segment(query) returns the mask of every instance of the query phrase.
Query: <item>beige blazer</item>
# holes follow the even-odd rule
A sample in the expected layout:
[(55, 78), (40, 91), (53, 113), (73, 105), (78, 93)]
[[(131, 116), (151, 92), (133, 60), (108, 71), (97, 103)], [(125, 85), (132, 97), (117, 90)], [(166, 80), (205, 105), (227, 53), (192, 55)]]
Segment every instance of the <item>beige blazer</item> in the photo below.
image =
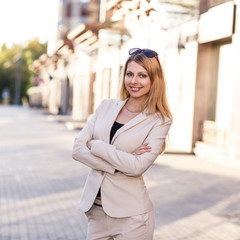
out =
[[(108, 99), (102, 102), (86, 125), (75, 138), (72, 157), (91, 168), (84, 187), (79, 206), (80, 209), (86, 212), (90, 209), (95, 199), (99, 189), (101, 187), (102, 206), (107, 215), (114, 217), (126, 217), (140, 214), (153, 210), (153, 205), (148, 194), (142, 175), (153, 163), (160, 153), (162, 146), (171, 124), (171, 120), (167, 117), (164, 122), (157, 114), (148, 114), (147, 111), (141, 113), (120, 128), (115, 134), (110, 145), (109, 143), (110, 131), (115, 120), (126, 101)], [(141, 155), (136, 156), (130, 153), (137, 148), (147, 141), (151, 147), (151, 152), (147, 152)], [(94, 139), (91, 150), (87, 147), (87, 140)]]

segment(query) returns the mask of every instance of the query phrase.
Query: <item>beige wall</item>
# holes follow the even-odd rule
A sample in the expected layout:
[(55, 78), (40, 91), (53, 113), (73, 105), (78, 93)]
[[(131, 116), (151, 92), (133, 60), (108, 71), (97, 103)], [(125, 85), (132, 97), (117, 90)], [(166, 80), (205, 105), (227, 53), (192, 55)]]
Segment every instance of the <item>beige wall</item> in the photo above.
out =
[(198, 49), (197, 72), (196, 78), (195, 97), (194, 114), (194, 118), (193, 129), (194, 127), (193, 136), (193, 146), (196, 141), (201, 140), (202, 136), (202, 131), (203, 121), (205, 120), (209, 120), (209, 114), (210, 110), (209, 109), (211, 100), (210, 99), (212, 89), (211, 88), (211, 76), (212, 62), (213, 64), (212, 57), (212, 53), (211, 44), (201, 44), (203, 45), (199, 45)]
[(240, 123), (240, 90), (240, 43), (240, 1), (236, 0), (235, 3), (237, 4), (236, 23), (235, 33), (233, 37), (233, 47), (234, 45), (233, 53), (232, 66), (233, 78), (234, 86), (232, 94), (233, 95), (232, 100), (232, 114), (230, 126), (230, 133), (231, 133), (229, 141), (230, 151), (230, 156), (240, 159)]
[[(240, 160), (240, 152), (239, 148), (240, 142), (240, 93), (240, 81), (239, 83), (240, 75), (240, 24), (239, 26), (240, 13), (239, 9), (240, 5), (240, 1), (235, 1), (237, 6), (235, 32), (232, 37), (224, 40), (200, 45), (199, 48), (198, 67), (197, 76), (194, 124), (194, 142), (201, 139), (202, 130), (201, 125), (204, 120), (212, 120), (213, 126), (207, 134), (211, 134), (211, 130), (214, 134), (214, 138), (209, 141), (204, 140), (196, 143), (195, 151), (198, 156), (222, 162), (228, 163)], [(215, 109), (212, 104), (214, 94), (215, 91)], [(213, 84), (215, 77), (217, 80), (217, 84)], [(213, 73), (215, 68), (218, 72)], [(217, 58), (216, 58), (216, 51), (218, 51)], [(218, 64), (214, 63), (216, 60)]]
[[(169, 151), (175, 151), (192, 152), (193, 119), (194, 113), (195, 84), (196, 78), (198, 44), (196, 40), (191, 36), (195, 36), (197, 32), (197, 21), (193, 19), (180, 26), (174, 30), (171, 30), (166, 41), (171, 43), (169, 47), (165, 49), (164, 54), (163, 64), (166, 76), (168, 88), (168, 94), (171, 108), (174, 120), (173, 119), (173, 124), (170, 130), (170, 142)], [(178, 44), (180, 44), (185, 48), (178, 49)], [(175, 37), (175, 43), (173, 40)]]
[(72, 116), (74, 120), (77, 120), (82, 121), (87, 120), (88, 116), (89, 91), (90, 81), (90, 74), (91, 60), (90, 56), (84, 53), (79, 51), (75, 60), (74, 59), (74, 64), (72, 64), (72, 68), (73, 74), (72, 72), (73, 86), (73, 103)]
[(178, 151), (191, 152), (192, 150), (193, 119), (194, 104), (195, 90), (196, 63), (197, 55), (197, 42), (191, 42), (186, 44), (184, 49), (179, 52), (176, 48), (174, 49), (170, 49), (165, 52), (165, 71), (167, 80), (168, 88), (168, 92), (170, 103), (171, 108), (174, 120), (170, 132), (170, 149), (174, 151)]
[(120, 58), (119, 54), (120, 54), (118, 47), (114, 47), (102, 46), (98, 51), (97, 63), (96, 72), (96, 79), (94, 87), (94, 108), (95, 108), (100, 104), (103, 99), (110, 98), (118, 98), (119, 84), (119, 74)]

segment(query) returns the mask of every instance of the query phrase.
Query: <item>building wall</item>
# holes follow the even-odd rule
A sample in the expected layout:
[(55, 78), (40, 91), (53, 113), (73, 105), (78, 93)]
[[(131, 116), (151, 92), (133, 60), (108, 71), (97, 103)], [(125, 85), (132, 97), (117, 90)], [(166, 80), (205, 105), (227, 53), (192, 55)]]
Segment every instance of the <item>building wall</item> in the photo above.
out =
[(96, 80), (94, 88), (94, 108), (95, 108), (100, 104), (103, 99), (113, 98), (117, 98), (119, 97), (118, 93), (120, 84), (119, 83), (119, 65), (120, 67), (119, 58), (119, 52), (117, 47), (111, 46), (112, 47), (107, 46), (103, 46), (98, 49), (97, 63), (96, 74)]
[(90, 68), (91, 64), (91, 60), (90, 56), (89, 56), (83, 52), (78, 52), (75, 60), (71, 67), (73, 72), (72, 76), (73, 82), (73, 107), (72, 116), (74, 120), (77, 120), (82, 121), (87, 120), (88, 116), (89, 91), (90, 81), (90, 76), (91, 70)]
[[(239, 61), (240, 49), (239, 44), (240, 30), (239, 19), (240, 13), (239, 11), (240, 5), (239, 1), (235, 1), (236, 11), (234, 16), (236, 17), (235, 25), (233, 24), (234, 30), (232, 34), (223, 38), (217, 38), (205, 43), (201, 43), (199, 47), (197, 79), (195, 105), (193, 142), (196, 142), (194, 152), (200, 157), (214, 160), (220, 162), (230, 163), (232, 161), (238, 161), (240, 156), (239, 152), (240, 134), (239, 122), (240, 118), (239, 92), (240, 88), (239, 79), (240, 74), (239, 67)], [(218, 31), (218, 36), (226, 34), (226, 29), (231, 30), (231, 20), (227, 18), (226, 23), (230, 24), (229, 26), (223, 26), (222, 32)], [(231, 6), (232, 2), (228, 3), (219, 7), (226, 7), (227, 14), (227, 7)], [(232, 21), (234, 24), (234, 17)], [(203, 38), (207, 39), (204, 35)], [(216, 9), (219, 9), (217, 5)]]
[(240, 74), (240, 69), (239, 65), (240, 61), (240, 11), (240, 1), (236, 0), (235, 2), (236, 6), (236, 14), (235, 33), (233, 37), (233, 44), (234, 46), (232, 52), (232, 75), (233, 79), (232, 80), (234, 85), (232, 93), (232, 107), (230, 127), (230, 132), (229, 143), (230, 149), (229, 153), (233, 158), (237, 158), (240, 159), (240, 150), (239, 146), (240, 142), (240, 123), (239, 125), (240, 119), (240, 80), (239, 82)]
[(197, 55), (197, 51), (198, 47), (196, 41), (185, 44), (185, 48), (179, 52), (177, 48), (167, 49), (165, 53), (165, 62), (164, 60), (166, 76), (168, 81), (168, 90), (170, 105), (172, 111), (173, 117), (173, 122), (172, 126), (170, 130), (170, 149), (173, 151), (177, 151), (192, 152), (193, 119), (195, 91), (195, 84), (197, 61), (196, 63)]
[(197, 70), (196, 81), (195, 94), (194, 117), (194, 123), (193, 129), (194, 127), (193, 138), (193, 146), (196, 141), (197, 141), (201, 140), (202, 136), (202, 131), (203, 121), (209, 119), (209, 109), (211, 100), (210, 98), (212, 89), (211, 88), (211, 72), (213, 60), (212, 62), (212, 56), (211, 45), (209, 44), (201, 44), (203, 45), (199, 45), (198, 50)]

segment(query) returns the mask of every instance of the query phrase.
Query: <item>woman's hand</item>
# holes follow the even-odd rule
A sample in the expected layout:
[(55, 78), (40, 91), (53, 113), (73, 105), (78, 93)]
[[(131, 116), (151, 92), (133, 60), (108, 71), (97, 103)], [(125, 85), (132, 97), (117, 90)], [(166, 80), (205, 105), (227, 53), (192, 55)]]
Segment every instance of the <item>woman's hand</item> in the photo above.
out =
[(94, 140), (93, 139), (88, 141), (87, 142), (87, 147), (91, 150), (92, 145)]
[(147, 145), (150, 143), (145, 143), (143, 144), (137, 148), (134, 152), (131, 153), (134, 155), (140, 155), (145, 153), (146, 152), (151, 152), (151, 147)]

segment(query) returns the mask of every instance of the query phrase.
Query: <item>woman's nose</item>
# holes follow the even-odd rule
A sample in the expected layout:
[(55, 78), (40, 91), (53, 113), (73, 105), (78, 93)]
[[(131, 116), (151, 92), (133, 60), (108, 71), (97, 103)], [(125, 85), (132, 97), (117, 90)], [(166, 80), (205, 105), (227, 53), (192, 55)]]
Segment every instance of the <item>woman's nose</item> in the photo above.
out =
[(133, 76), (131, 80), (131, 83), (136, 83), (137, 81), (137, 76)]

